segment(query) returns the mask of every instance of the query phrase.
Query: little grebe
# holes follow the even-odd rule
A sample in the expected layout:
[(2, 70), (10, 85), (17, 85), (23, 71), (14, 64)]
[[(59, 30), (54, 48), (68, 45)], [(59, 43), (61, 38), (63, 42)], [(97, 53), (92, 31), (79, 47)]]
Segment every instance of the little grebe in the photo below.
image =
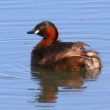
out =
[(42, 39), (33, 50), (32, 52), (31, 65), (37, 67), (42, 67), (57, 70), (68, 70), (70, 71), (78, 69), (79, 70), (83, 70), (81, 69), (87, 70), (91, 70), (101, 68), (101, 64), (99, 56), (97, 52), (92, 50), (87, 50), (83, 47), (86, 46), (87, 46), (87, 44), (83, 42), (63, 42), (57, 41), (58, 35), (58, 31), (56, 27), (52, 22), (48, 21), (44, 21), (35, 26), (35, 28), (28, 32), (26, 33), (31, 34), (36, 34), (43, 37), (42, 38)]

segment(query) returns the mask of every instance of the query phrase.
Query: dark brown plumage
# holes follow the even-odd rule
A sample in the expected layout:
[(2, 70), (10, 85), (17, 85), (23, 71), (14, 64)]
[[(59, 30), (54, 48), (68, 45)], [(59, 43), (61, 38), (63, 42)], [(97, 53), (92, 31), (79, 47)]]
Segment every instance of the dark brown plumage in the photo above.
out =
[(76, 69), (91, 70), (99, 68), (101, 68), (101, 64), (99, 56), (96, 51), (90, 50), (86, 50), (84, 46), (87, 46), (87, 44), (83, 42), (61, 42), (57, 41), (58, 35), (58, 31), (55, 25), (52, 23), (48, 21), (44, 21), (40, 23), (34, 28), (34, 29), (26, 33), (31, 34), (33, 34), (34, 33), (43, 37), (42, 39), (33, 50), (32, 52), (32, 56), (31, 61), (32, 66), (39, 67), (47, 68), (57, 70), (63, 70), (72, 71)]

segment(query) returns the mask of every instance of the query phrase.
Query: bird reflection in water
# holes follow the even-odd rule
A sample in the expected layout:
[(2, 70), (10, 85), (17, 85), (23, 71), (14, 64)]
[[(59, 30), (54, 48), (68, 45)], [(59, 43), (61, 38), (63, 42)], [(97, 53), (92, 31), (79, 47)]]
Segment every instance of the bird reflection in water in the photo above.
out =
[(64, 87), (62, 88), (77, 90), (81, 90), (85, 88), (87, 88), (83, 86), (85, 80), (90, 79), (96, 79), (99, 74), (101, 70), (100, 68), (90, 71), (81, 70), (67, 71), (63, 72), (65, 71), (54, 71), (46, 69), (38, 68), (40, 67), (34, 68), (36, 67), (31, 67), (31, 69), (32, 77), (38, 81), (39, 79), (40, 83), (40, 94), (39, 96), (35, 96), (37, 97), (36, 100), (37, 101), (40, 103), (49, 103), (47, 102), (51, 103), (56, 102), (57, 97), (58, 99), (57, 95), (59, 91), (59, 87)]

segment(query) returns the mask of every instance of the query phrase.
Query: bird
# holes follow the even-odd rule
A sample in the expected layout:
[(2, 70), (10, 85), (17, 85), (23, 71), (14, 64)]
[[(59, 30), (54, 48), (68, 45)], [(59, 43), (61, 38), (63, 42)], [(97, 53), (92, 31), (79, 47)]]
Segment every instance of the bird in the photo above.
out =
[(87, 48), (85, 47), (90, 46), (84, 42), (79, 41), (69, 42), (63, 42), (58, 40), (59, 33), (57, 28), (54, 23), (53, 23), (50, 21), (43, 21), (39, 23), (38, 23), (33, 29), (27, 32), (27, 34), (34, 34), (40, 36), (41, 38), (40, 42), (33, 48), (31, 55), (31, 66), (36, 67), (37, 67), (54, 70), (57, 71), (71, 71), (82, 70), (89, 71), (97, 69), (99, 69), (103, 66), (101, 64), (101, 60), (99, 54), (99, 53), (94, 50), (85, 49)]

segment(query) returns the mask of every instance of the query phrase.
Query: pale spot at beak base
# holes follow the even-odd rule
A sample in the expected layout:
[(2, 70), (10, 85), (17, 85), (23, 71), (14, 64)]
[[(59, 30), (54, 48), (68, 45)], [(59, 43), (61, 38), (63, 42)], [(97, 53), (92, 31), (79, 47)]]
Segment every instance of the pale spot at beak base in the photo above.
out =
[(35, 34), (37, 34), (41, 31), (39, 30), (37, 30), (36, 29)]

